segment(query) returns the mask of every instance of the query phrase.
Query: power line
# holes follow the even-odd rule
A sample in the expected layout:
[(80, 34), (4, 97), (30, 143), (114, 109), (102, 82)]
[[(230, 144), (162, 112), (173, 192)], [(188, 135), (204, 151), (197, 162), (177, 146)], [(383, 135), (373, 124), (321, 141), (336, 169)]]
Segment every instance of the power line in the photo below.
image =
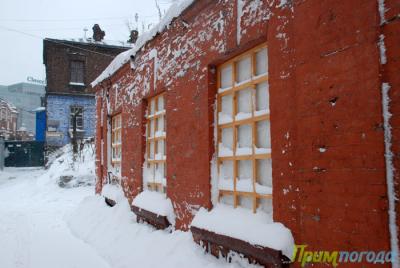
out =
[(113, 17), (95, 18), (85, 18), (77, 19), (79, 18), (72, 19), (74, 18), (66, 19), (0, 19), (0, 21), (22, 22), (54, 22), (61, 21), (59, 22), (78, 21), (83, 21), (102, 20), (116, 20), (129, 18), (129, 16), (125, 16), (127, 17)]
[[(113, 58), (116, 56), (108, 54), (107, 54), (83, 48), (69, 44), (67, 44), (61, 41), (59, 41), (52, 39), (45, 39), (47, 40), (46, 41), (62, 45), (73, 48), (88, 52), (97, 54)], [(0, 25), (0, 29), (1, 28), (5, 30), (18, 33), (24, 35), (39, 39), (43, 40), (46, 38), (44, 38), (40, 36), (24, 32), (14, 29), (6, 27)]]
[[(71, 30), (80, 30), (84, 27), (80, 26), (82, 27), (70, 27), (52, 28), (33, 28), (29, 29), (29, 28), (24, 29), (20, 29), (20, 31), (53, 31)], [(102, 29), (103, 27), (105, 28), (112, 27), (123, 26), (126, 24), (114, 24), (110, 25), (101, 25)]]
[[(0, 22), (66, 22), (85, 21), (104, 20), (113, 20), (130, 19), (133, 17), (131, 16), (126, 16), (122, 17), (108, 17), (100, 18), (102, 17), (96, 18), (81, 18), (57, 19), (0, 19)], [(148, 15), (144, 16), (140, 17), (149, 18), (155, 17), (158, 15)]]

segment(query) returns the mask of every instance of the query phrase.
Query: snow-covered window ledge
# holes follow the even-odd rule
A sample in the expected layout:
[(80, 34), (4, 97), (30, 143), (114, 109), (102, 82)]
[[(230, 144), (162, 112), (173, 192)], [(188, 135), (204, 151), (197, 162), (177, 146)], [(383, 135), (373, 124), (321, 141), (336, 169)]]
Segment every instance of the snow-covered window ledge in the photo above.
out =
[(85, 84), (81, 82), (69, 82), (70, 87), (71, 86), (74, 86), (85, 87)]
[(123, 200), (125, 197), (122, 187), (118, 184), (104, 184), (102, 188), (102, 192), (101, 193), (104, 198), (105, 198), (105, 202), (111, 207)]
[(172, 225), (173, 227), (175, 224), (175, 216), (171, 200), (163, 193), (152, 191), (145, 190), (135, 197), (132, 202), (131, 207), (132, 211), (136, 214), (137, 218), (137, 222), (146, 222), (152, 225), (158, 229), (165, 229)]
[(274, 222), (269, 214), (259, 211), (254, 214), (250, 210), (239, 207), (235, 209), (230, 206), (222, 204), (217, 204), (211, 211), (201, 208), (195, 216), (191, 224), (191, 230), (194, 241), (204, 247), (209, 252), (217, 257), (221, 255), (228, 259), (232, 257), (232, 252), (242, 254), (251, 261), (267, 267), (282, 267), (289, 263), (293, 253), (294, 245), (294, 239), (290, 230), (280, 223)]

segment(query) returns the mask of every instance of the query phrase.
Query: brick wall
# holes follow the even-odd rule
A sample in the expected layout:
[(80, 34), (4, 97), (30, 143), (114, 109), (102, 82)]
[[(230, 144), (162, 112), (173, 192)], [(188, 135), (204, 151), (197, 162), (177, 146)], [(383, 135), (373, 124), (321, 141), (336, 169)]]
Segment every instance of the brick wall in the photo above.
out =
[[(273, 143), (280, 149), (274, 150), (274, 187), (290, 190), (285, 196), (281, 191), (275, 191), (274, 215), (277, 220), (288, 220), (297, 240), (310, 245), (314, 248), (382, 250), (388, 249), (388, 221), (382, 121), (382, 103), (379, 74), (379, 52), (377, 47), (379, 18), (376, 1), (354, 1), (349, 2), (324, 1), (319, 4), (315, 1), (306, 1), (296, 5), (293, 13), (284, 14), (287, 23), (284, 32), (287, 39), (274, 39), (270, 45), (274, 47), (285, 47), (289, 55), (287, 65), (276, 69), (271, 68), (271, 119)], [(280, 57), (271, 57), (271, 66), (279, 66)], [(290, 107), (286, 112), (280, 108), (285, 104)], [(289, 91), (286, 96), (282, 97), (281, 91)], [(288, 79), (278, 79), (283, 73)], [(379, 236), (383, 239), (365, 239)], [(327, 151), (321, 152), (320, 147)], [(316, 16), (309, 16), (310, 12)]]
[[(90, 84), (108, 65), (116, 55), (128, 49), (123, 47), (108, 46), (100, 44), (82, 43), (63, 40), (45, 39), (43, 42), (43, 60), (46, 67), (46, 78), (47, 82), (46, 91), (48, 93), (65, 93), (82, 94), (93, 93), (93, 89), (91, 89)], [(84, 75), (84, 82), (85, 86), (76, 86), (70, 85), (70, 62), (73, 60), (79, 60), (85, 62)]]
[[(236, 1), (198, 1), (172, 23), (172, 27), (155, 37), (136, 56), (136, 61), (141, 63), (132, 71), (127, 64), (111, 78), (97, 86), (97, 115), (107, 119), (107, 98), (110, 105), (110, 115), (122, 112), (123, 123), (122, 174), (126, 194), (130, 201), (142, 189), (142, 166), (144, 159), (144, 114), (147, 98), (166, 91), (167, 133), (167, 193), (174, 205), (178, 228), (186, 229), (192, 217), (192, 211), (200, 206), (211, 208), (210, 177), (210, 162), (214, 153), (214, 137), (213, 132), (215, 93), (215, 70), (214, 66), (262, 42), (268, 42), (273, 178), (273, 196), (274, 219), (283, 223), (292, 230), (297, 244), (307, 244), (314, 250), (389, 250), (388, 210), (381, 92), (382, 74), (378, 45), (381, 29), (377, 1), (359, 1), (309, 0), (295, 2), (291, 7), (279, 8), (276, 2), (260, 1), (245, 1), (242, 16), (238, 23)], [(398, 20), (386, 26), (388, 53), (387, 75), (393, 87), (399, 87), (395, 71), (398, 66)], [(103, 122), (97, 129), (97, 175), (106, 175), (106, 162), (107, 124)], [(391, 90), (393, 140), (398, 140), (399, 121), (396, 103), (398, 90)], [(396, 143), (393, 147), (395, 154), (395, 165), (399, 166), (399, 151)], [(104, 142), (103, 150), (98, 149)], [(99, 183), (97, 191), (102, 190)]]

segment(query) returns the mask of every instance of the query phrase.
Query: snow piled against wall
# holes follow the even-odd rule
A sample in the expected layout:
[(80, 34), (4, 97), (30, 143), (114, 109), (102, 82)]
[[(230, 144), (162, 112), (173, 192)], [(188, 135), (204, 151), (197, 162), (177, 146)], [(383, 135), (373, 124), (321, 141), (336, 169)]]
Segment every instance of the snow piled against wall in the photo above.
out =
[(191, 225), (203, 229), (220, 234), (236, 238), (247, 242), (251, 244), (268, 247), (277, 250), (281, 250), (283, 254), (290, 258), (292, 257), (294, 246), (294, 239), (290, 230), (280, 223), (273, 222), (271, 215), (259, 211), (255, 214), (250, 211), (250, 210), (239, 207), (235, 209), (228, 205), (218, 204), (210, 211), (201, 208), (193, 220)]
[(162, 216), (166, 216), (169, 222), (174, 226), (175, 224), (175, 216), (174, 211), (171, 200), (163, 194), (158, 192), (148, 191), (145, 190), (135, 197), (132, 203), (132, 205), (151, 212)]
[(140, 224), (136, 223), (136, 217), (131, 211), (127, 200), (118, 203), (112, 208), (108, 207), (100, 196), (92, 196), (83, 200), (75, 211), (66, 217), (67, 222), (74, 235), (83, 240), (90, 245), (114, 268), (147, 267), (161, 267), (166, 268), (187, 267), (200, 268), (207, 267), (211, 268), (222, 267), (255, 267), (245, 263), (247, 260), (236, 258), (232, 263), (228, 263), (224, 260), (215, 258), (209, 254), (205, 254), (203, 249), (194, 243), (190, 232), (176, 231), (169, 233), (168, 231), (156, 230), (152, 227), (146, 224)]
[(94, 185), (96, 177), (95, 170), (95, 151), (94, 144), (85, 144), (85, 145), (82, 151), (77, 157), (75, 161), (73, 160), (72, 147), (70, 144), (63, 147), (48, 159), (50, 163), (48, 171), (38, 179), (38, 184), (41, 185), (58, 183), (60, 186), (65, 188), (89, 185)]
[(118, 203), (125, 199), (125, 196), (122, 187), (119, 185), (108, 184), (104, 184), (101, 192), (103, 196), (108, 198)]
[(109, 65), (91, 84), (92, 88), (98, 84), (111, 76), (120, 68), (129, 61), (131, 57), (135, 55), (145, 44), (153, 38), (159, 33), (169, 26), (173, 19), (177, 17), (188, 7), (195, 1), (193, 0), (179, 0), (174, 3), (168, 10), (164, 16), (158, 24), (149, 31), (144, 33), (140, 35), (135, 45), (132, 49), (126, 51), (119, 54)]

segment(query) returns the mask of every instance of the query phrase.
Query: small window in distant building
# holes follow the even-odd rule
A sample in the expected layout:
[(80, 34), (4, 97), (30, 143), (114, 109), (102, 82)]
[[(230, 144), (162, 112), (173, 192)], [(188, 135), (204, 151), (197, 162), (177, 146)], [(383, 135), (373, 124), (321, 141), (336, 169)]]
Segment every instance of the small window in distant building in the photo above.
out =
[(57, 120), (48, 120), (47, 123), (47, 131), (52, 132), (56, 132), (58, 128), (59, 124), (59, 121)]
[(82, 61), (71, 61), (70, 67), (71, 73), (70, 85), (84, 85), (84, 62)]
[(114, 175), (120, 175), (121, 173), (121, 151), (122, 147), (121, 138), (122, 125), (121, 118), (121, 114), (120, 114), (113, 116), (112, 121), (112, 133), (111, 131), (112, 137), (111, 145), (112, 149), (112, 158), (111, 156), (112, 165), (114, 169), (116, 174)]
[(76, 129), (79, 130), (83, 130), (83, 107), (79, 106), (71, 106), (70, 109), (70, 128), (72, 131), (74, 122), (74, 117), (76, 117)]
[(149, 99), (146, 120), (147, 118), (146, 135), (146, 154), (143, 175), (143, 184), (147, 186), (148, 189), (160, 192), (165, 192), (167, 184), (166, 183), (166, 123), (165, 119), (166, 113), (164, 106), (164, 94), (161, 94)]

